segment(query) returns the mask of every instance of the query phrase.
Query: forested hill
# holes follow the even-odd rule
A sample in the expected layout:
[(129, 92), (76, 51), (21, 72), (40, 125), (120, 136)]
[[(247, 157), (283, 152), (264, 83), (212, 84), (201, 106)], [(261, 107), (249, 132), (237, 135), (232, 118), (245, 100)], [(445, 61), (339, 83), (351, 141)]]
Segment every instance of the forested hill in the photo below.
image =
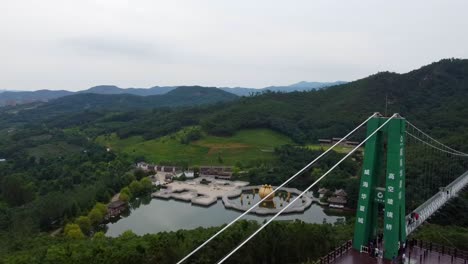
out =
[[(297, 142), (316, 142), (317, 138), (339, 136), (376, 111), (385, 113), (386, 97), (388, 101), (387, 115), (398, 112), (416, 125), (432, 133), (435, 137), (443, 139), (447, 143), (464, 148), (468, 145), (467, 131), (468, 127), (466, 100), (468, 96), (468, 60), (454, 59), (446, 59), (404, 74), (383, 72), (349, 83), (315, 91), (284, 93), (269, 92), (256, 96), (239, 98), (229, 93), (213, 88), (191, 87), (181, 87), (164, 95), (141, 97), (129, 95), (108, 95), (82, 94), (60, 98), (31, 110), (22, 110), (21, 106), (13, 109), (4, 109), (0, 117), (0, 126), (9, 127), (11, 122), (46, 124), (49, 128), (56, 127), (79, 126), (83, 129), (93, 130), (93, 136), (105, 133), (116, 132), (120, 136), (142, 135), (146, 138), (154, 138), (176, 131), (184, 126), (201, 124), (206, 132), (217, 135), (230, 135), (242, 128), (270, 128), (289, 136)], [(182, 110), (174, 109), (154, 112), (153, 107), (186, 106), (191, 108)], [(207, 106), (196, 106), (202, 104), (223, 101), (223, 105)], [(114, 122), (120, 122), (117, 127)]]
[[(10, 105), (25, 104), (33, 102), (46, 102), (51, 100), (69, 95), (78, 94), (105, 94), (109, 95), (114, 94), (123, 94), (143, 96), (160, 95), (165, 94), (179, 87), (185, 87), (183, 86), (156, 86), (149, 88), (122, 88), (112, 85), (99, 85), (88, 89), (75, 92), (63, 90), (16, 91), (0, 90), (0, 107)], [(234, 87), (218, 87), (222, 90), (238, 96), (248, 96), (267, 91), (289, 92), (296, 91), (306, 91), (320, 89), (344, 83), (343, 81), (329, 82), (311, 82), (301, 81), (301, 82), (286, 86), (271, 86), (259, 89), (254, 88)]]
[(55, 99), (47, 103), (43, 103), (33, 110), (35, 112), (43, 112), (44, 114), (73, 112), (106, 110), (107, 111), (125, 111), (139, 109), (148, 109), (164, 107), (192, 106), (204, 104), (211, 104), (220, 102), (224, 102), (236, 100), (237, 96), (216, 88), (194, 86), (192, 87), (179, 87), (165, 94), (148, 96), (141, 96), (126, 94), (100, 94), (88, 93), (76, 94)]
[[(68, 243), (62, 248), (53, 247), (68, 238), (49, 238), (50, 242), (43, 245), (41, 237), (33, 241), (28, 238), (37, 236), (39, 231), (50, 231), (89, 213), (98, 210), (96, 202), (107, 203), (116, 192), (140, 179), (136, 173), (131, 173), (135, 159), (117, 151), (109, 151), (95, 139), (111, 135), (120, 138), (147, 140), (169, 135), (185, 127), (201, 125), (203, 134), (230, 135), (243, 128), (270, 128), (288, 135), (297, 142), (315, 142), (317, 138), (324, 137), (342, 136), (376, 110), (384, 113), (386, 97), (389, 103), (388, 114), (398, 112), (431, 135), (461, 150), (468, 151), (468, 110), (466, 103), (468, 96), (468, 60), (443, 60), (405, 74), (379, 73), (360, 80), (318, 91), (283, 93), (271, 92), (250, 97), (239, 97), (214, 88), (192, 87), (181, 87), (161, 96), (148, 96), (80, 94), (61, 98), (49, 102), (12, 107), (0, 108), (0, 157), (7, 160), (0, 163), (0, 263), (6, 257), (18, 259), (18, 263), (36, 263), (32, 259), (39, 255), (37, 262), (44, 259), (47, 254), (69, 257), (68, 251), (82, 252), (81, 256), (94, 256), (92, 250), (100, 250), (102, 240), (74, 240), (80, 247)], [(269, 166), (252, 167), (248, 177), (250, 182), (281, 181), (273, 175), (289, 175), (310, 158), (306, 148), (289, 147), (274, 150), (280, 160), (271, 171)], [(117, 252), (123, 256), (131, 256), (119, 243), (130, 243), (124, 235), (117, 240), (109, 239), (109, 252)], [(171, 251), (160, 249), (173, 257), (163, 256), (165, 261), (176, 259)], [(147, 251), (148, 257), (153, 261), (157, 251)], [(155, 235), (146, 239), (159, 243)], [(166, 245), (180, 244), (176, 238)], [(144, 256), (136, 245), (136, 256)], [(193, 231), (200, 235), (206, 231)], [(180, 253), (192, 246), (185, 246)], [(356, 171), (344, 176), (356, 175)]]
[(20, 102), (24, 103), (38, 101), (46, 101), (51, 99), (65, 96), (73, 94), (73, 92), (62, 90), (55, 91), (49, 90), (39, 90), (35, 91), (0, 91), (0, 107), (8, 104), (11, 102)]
[(285, 94), (279, 93), (269, 93), (251, 98), (246, 98), (221, 110), (204, 120), (203, 127), (212, 134), (229, 134), (239, 129), (249, 127), (268, 127), (289, 135), (299, 142), (308, 141), (314, 141), (318, 138), (325, 137), (339, 136), (375, 111), (385, 112), (386, 96), (388, 100), (388, 114), (397, 112), (428, 131), (434, 133), (436, 137), (451, 138), (453, 144), (468, 145), (468, 108), (466, 104), (468, 97), (468, 60), (446, 59), (423, 67), (405, 74), (382, 72), (356, 81), (322, 90), (305, 92), (297, 92)]
[(79, 91), (76, 93), (83, 93), (106, 94), (129, 94), (143, 96), (155, 95), (164, 94), (172, 90), (178, 88), (171, 86), (162, 86), (164, 87), (157, 86), (149, 88), (120, 88), (116, 86), (112, 85), (98, 85), (100, 86), (95, 86), (83, 91)]

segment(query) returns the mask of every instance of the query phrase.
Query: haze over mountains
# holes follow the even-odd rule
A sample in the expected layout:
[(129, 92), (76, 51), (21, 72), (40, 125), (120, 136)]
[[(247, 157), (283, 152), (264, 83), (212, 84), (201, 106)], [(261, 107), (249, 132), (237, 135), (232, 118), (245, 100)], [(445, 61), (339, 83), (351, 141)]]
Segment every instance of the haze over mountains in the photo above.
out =
[[(122, 88), (111, 85), (99, 85), (82, 91), (74, 92), (63, 90), (48, 90), (26, 91), (16, 91), (0, 90), (0, 106), (21, 104), (25, 103), (29, 103), (37, 101), (42, 101), (44, 102), (65, 96), (79, 94), (88, 93), (106, 95), (112, 95), (125, 94), (141, 96), (148, 96), (165, 94), (181, 86), (156, 86), (149, 88)], [(347, 83), (342, 81), (330, 82), (307, 82), (303, 81), (298, 83), (287, 86), (271, 86), (259, 89), (253, 88), (236, 87), (232, 88), (226, 87), (219, 88), (219, 89), (238, 96), (248, 96), (252, 94), (263, 92), (267, 90), (279, 92), (306, 91), (319, 89), (340, 84)]]
[[(387, 72), (381, 72), (355, 81), (321, 90), (285, 93), (266, 93), (256, 96), (240, 97), (217, 88), (199, 87), (179, 87), (160, 95), (139, 96), (130, 94), (97, 94), (81, 92), (48, 102), (0, 109), (0, 120), (26, 120), (30, 123), (46, 119), (53, 119), (55, 123), (64, 122), (68, 125), (74, 122), (78, 125), (87, 120), (94, 125), (98, 120), (94, 115), (103, 117), (106, 112), (129, 112), (125, 116), (126, 121), (133, 121), (116, 129), (119, 135), (133, 134), (137, 135), (144, 134), (149, 137), (175, 131), (182, 126), (202, 125), (203, 129), (212, 135), (227, 135), (244, 128), (268, 128), (287, 135), (297, 142), (314, 142), (318, 138), (338, 135), (373, 112), (379, 111), (383, 114), (398, 113), (414, 120), (424, 120), (424, 124), (417, 124), (421, 127), (426, 127), (442, 138), (447, 136), (447, 131), (458, 136), (464, 134), (468, 125), (466, 118), (468, 114), (465, 101), (468, 96), (468, 59), (445, 59), (402, 74)], [(152, 111), (158, 108), (178, 107), (183, 105), (185, 110), (174, 108), (167, 113), (163, 111), (155, 117)], [(453, 145), (464, 140), (457, 138)], [(102, 87), (94, 88), (102, 92)], [(215, 104), (220, 102), (230, 102), (225, 104)], [(69, 114), (77, 115), (70, 119)], [(206, 105), (199, 109), (195, 106)], [(386, 97), (389, 103), (386, 108)], [(114, 92), (120, 91), (118, 87)]]
[(69, 96), (65, 96), (40, 105), (33, 110), (46, 113), (56, 113), (79, 112), (85, 110), (102, 110), (119, 111), (123, 109), (128, 110), (148, 109), (160, 107), (169, 107), (192, 106), (232, 101), (240, 98), (233, 94), (214, 88), (195, 86), (186, 86), (182, 87), (178, 87), (166, 93), (146, 96), (140, 96), (126, 93), (118, 94), (82, 93), (73, 94)]

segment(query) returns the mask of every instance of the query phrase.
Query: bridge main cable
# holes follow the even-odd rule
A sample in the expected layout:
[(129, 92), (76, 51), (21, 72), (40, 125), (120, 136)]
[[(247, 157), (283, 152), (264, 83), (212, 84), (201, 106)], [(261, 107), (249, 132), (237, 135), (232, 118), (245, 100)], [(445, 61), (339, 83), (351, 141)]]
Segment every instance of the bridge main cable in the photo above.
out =
[(299, 199), (305, 194), (314, 186), (319, 182), (331, 172), (339, 165), (358, 149), (373, 136), (386, 125), (389, 121), (398, 116), (398, 114), (394, 114), (385, 121), (382, 125), (372, 132), (369, 136), (365, 138), (365, 140), (360, 143), (339, 161), (320, 177), (299, 195), (295, 198), (288, 204), (270, 219), (265, 223), (251, 235), (240, 244), (233, 250), (217, 263), (220, 264), (227, 260), (227, 259), (241, 248), (245, 244), (250, 240), (270, 223), (275, 219), (295, 202)]
[(205, 246), (212, 240), (223, 232), (232, 225), (254, 209), (256, 207), (266, 200), (278, 190), (294, 179), (305, 171), (309, 168), (316, 162), (341, 143), (348, 138), (360, 128), (366, 124), (370, 119), (375, 117), (380, 114), (376, 112), (370, 116), (363, 122), (346, 135), (333, 145), (304, 167), (276, 188), (270, 193), (240, 215), (216, 233), (195, 249), (192, 251), (179, 261), (178, 260), (177, 264), (181, 264)]
[[(428, 138), (432, 140), (443, 147), (454, 152), (467, 156), (468, 156), (468, 154), (454, 149), (446, 145), (435, 139), (423, 131), (407, 120), (406, 122), (412, 127)], [(430, 143), (429, 145), (431, 146)]]
[[(411, 133), (406, 131), (405, 133), (417, 140), (424, 144), (428, 145), (428, 146), (445, 153), (457, 156), (468, 157), (468, 154), (453, 149), (441, 143), (438, 144), (440, 144), (448, 149), (453, 150), (451, 151), (445, 150), (438, 147), (416, 136)], [(439, 142), (437, 141), (433, 140), (436, 142)], [(453, 151), (455, 152), (452, 152)]]

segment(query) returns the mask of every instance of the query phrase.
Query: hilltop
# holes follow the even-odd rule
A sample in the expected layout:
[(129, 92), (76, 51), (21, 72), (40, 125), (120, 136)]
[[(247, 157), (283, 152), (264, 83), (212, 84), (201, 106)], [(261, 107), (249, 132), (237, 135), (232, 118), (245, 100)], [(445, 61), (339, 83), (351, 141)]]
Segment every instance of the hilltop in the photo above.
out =
[(69, 91), (63, 90), (48, 90), (26, 91), (16, 91), (0, 90), (0, 107), (6, 105), (14, 105), (20, 103), (29, 103), (39, 101), (47, 102), (48, 100), (73, 94), (74, 93)]
[[(81, 94), (61, 98), (36, 106), (33, 111), (21, 108), (4, 109), (2, 119), (11, 121), (26, 120), (31, 124), (62, 115), (64, 118), (53, 118), (48, 125), (61, 127), (76, 124), (100, 128), (93, 133), (117, 132), (121, 138), (130, 135), (142, 135), (149, 139), (175, 132), (185, 126), (200, 125), (209, 134), (220, 136), (227, 136), (245, 128), (268, 128), (289, 136), (298, 143), (315, 142), (318, 138), (339, 135), (376, 111), (385, 113), (387, 100), (387, 114), (397, 112), (406, 117), (419, 126), (433, 132), (435, 136), (463, 144), (468, 142), (465, 131), (468, 126), (468, 111), (464, 101), (468, 96), (468, 60), (458, 59), (445, 59), (403, 74), (383, 72), (352, 82), (318, 90), (286, 93), (268, 92), (254, 96), (240, 98), (219, 89), (198, 87), (180, 87), (166, 94), (153, 96)], [(193, 108), (177, 110), (152, 112), (145, 109), (172, 106), (184, 106)], [(126, 120), (117, 126), (113, 125), (110, 131), (107, 127), (117, 120)], [(223, 105), (203, 106), (215, 102), (224, 102)], [(75, 113), (72, 119), (67, 114), (71, 112)]]
[[(86, 111), (128, 111), (142, 109), (147, 109), (167, 107), (173, 107), (192, 106), (232, 101), (237, 99), (237, 96), (223, 91), (217, 88), (201, 87), (196, 86), (192, 87), (179, 87), (164, 94), (147, 96), (140, 96), (128, 94), (108, 94), (82, 93), (74, 94), (54, 99), (46, 103), (38, 103), (29, 113), (34, 115), (41, 114), (48, 116), (58, 114)], [(27, 109), (21, 113), (27, 115), (29, 106), (24, 107), (20, 106), (15, 109)]]
[[(148, 96), (165, 94), (179, 87), (200, 87), (198, 86), (156, 86), (148, 88), (121, 88), (114, 85), (98, 85), (85, 90), (74, 92), (63, 90), (49, 90), (27, 91), (14, 91), (0, 90), (0, 106), (22, 104), (34, 102), (47, 102), (51, 100), (70, 95), (85, 94), (116, 95), (127, 95)], [(307, 82), (303, 81), (298, 83), (287, 86), (272, 86), (259, 89), (253, 88), (236, 87), (232, 88), (228, 87), (224, 87), (218, 88), (224, 91), (239, 96), (248, 96), (270, 90), (271, 91), (289, 92), (296, 91), (305, 91), (323, 88), (344, 83), (343, 81), (333, 82)]]
[(468, 143), (468, 137), (464, 136), (468, 126), (466, 100), (468, 96), (468, 60), (454, 59), (446, 59), (407, 73), (401, 74), (386, 72), (382, 72), (350, 83), (334, 86), (324, 90), (304, 92), (282, 93), (267, 93), (260, 96), (249, 98), (244, 98), (239, 102), (214, 113), (210, 116), (203, 120), (203, 127), (211, 133), (221, 135), (228, 135), (233, 131), (244, 128), (257, 127), (263, 127), (270, 128), (290, 136), (300, 142), (313, 141), (321, 137), (328, 137), (332, 135), (339, 135), (375, 111), (385, 113), (386, 99), (388, 103), (387, 115), (396, 112), (406, 117), (418, 125), (433, 131), (437, 137), (458, 136), (463, 137), (463, 141), (457, 140), (458, 144)]

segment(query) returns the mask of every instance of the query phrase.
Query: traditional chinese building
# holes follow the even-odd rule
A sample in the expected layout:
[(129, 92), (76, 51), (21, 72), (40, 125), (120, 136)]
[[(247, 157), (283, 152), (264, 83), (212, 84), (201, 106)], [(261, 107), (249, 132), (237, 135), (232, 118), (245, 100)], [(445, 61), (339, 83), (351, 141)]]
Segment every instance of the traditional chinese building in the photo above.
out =
[(329, 207), (338, 208), (344, 208), (347, 203), (347, 193), (342, 189), (338, 189), (340, 190), (335, 190), (332, 197), (328, 198), (327, 200), (329, 203)]
[(125, 202), (118, 200), (108, 204), (107, 209), (107, 213), (106, 218), (108, 219), (113, 218), (118, 216), (126, 209), (127, 205)]
[(220, 179), (227, 179), (227, 180), (231, 179), (232, 175), (232, 167), (228, 166), (203, 166), (201, 167), (200, 168), (200, 176), (217, 178)]

